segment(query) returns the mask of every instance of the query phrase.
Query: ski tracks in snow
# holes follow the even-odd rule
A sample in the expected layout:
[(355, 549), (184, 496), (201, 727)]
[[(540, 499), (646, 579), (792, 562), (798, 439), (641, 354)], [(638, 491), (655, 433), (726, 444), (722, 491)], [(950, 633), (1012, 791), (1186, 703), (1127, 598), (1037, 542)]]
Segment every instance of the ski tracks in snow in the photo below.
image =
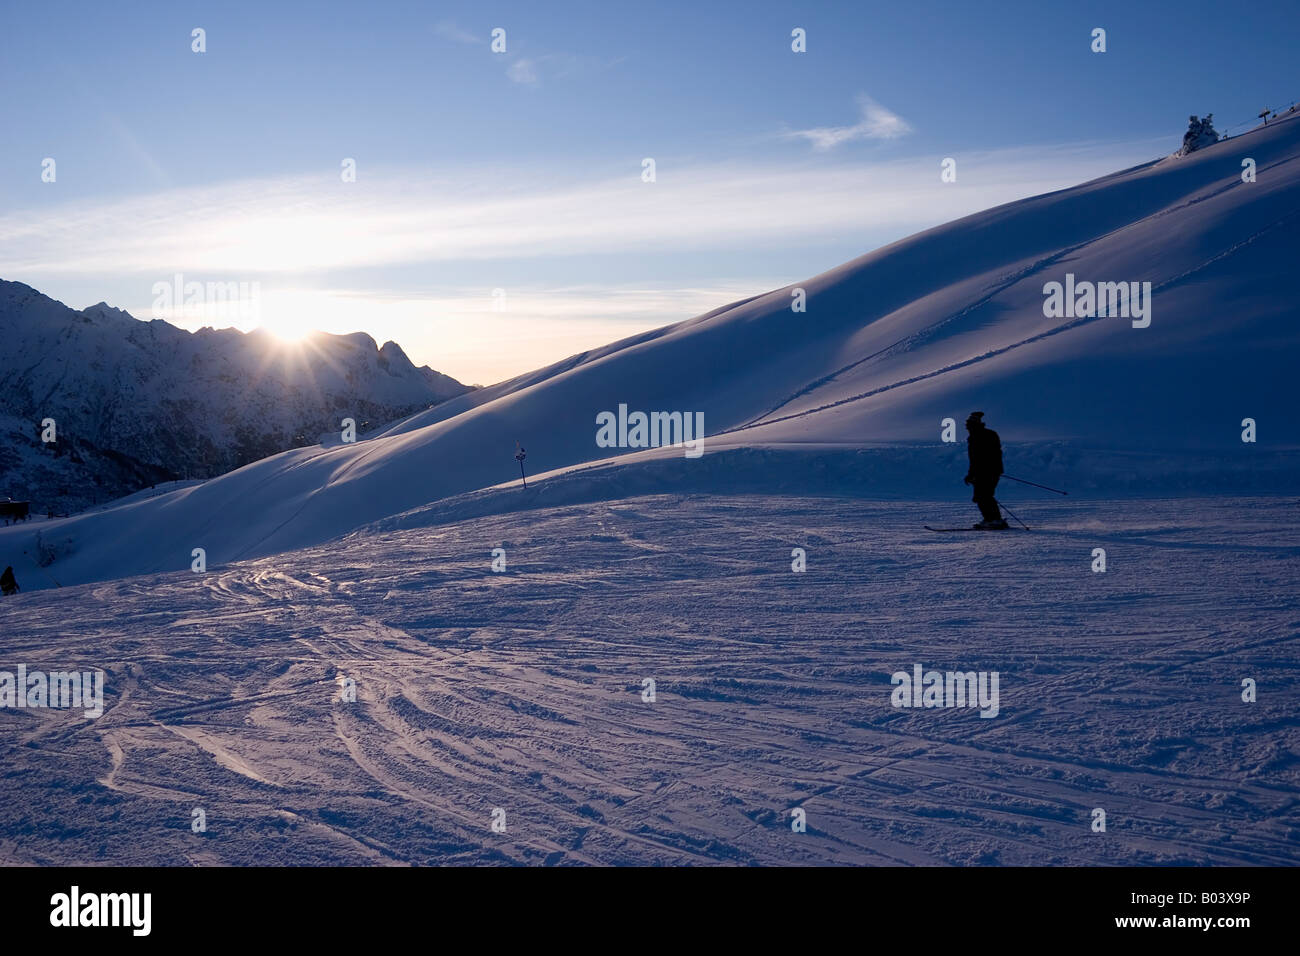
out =
[[(108, 700), (98, 721), (68, 711), (0, 710), (6, 761), (0, 829), (7, 860), (44, 863), (447, 863), (1296, 864), (1300, 721), (1297, 715), (1296, 519), (1286, 501), (1136, 501), (1107, 506), (1105, 525), (1084, 501), (1036, 506), (1031, 535), (935, 536), (919, 526), (959, 507), (821, 499), (651, 496), (369, 536), (209, 571), (153, 576), (29, 595), (4, 603), (4, 666), (104, 668)], [(1000, 715), (986, 720), (973, 709), (895, 709), (891, 673), (924, 669), (1000, 672)], [(1092, 547), (1107, 548), (1108, 571), (1090, 571)], [(1241, 679), (1258, 681), (1259, 702), (1241, 702)], [(807, 572), (791, 572), (791, 548), (807, 550)], [(807, 813), (807, 833), (790, 830), (795, 807)], [(505, 548), (507, 571), (490, 570), (495, 547)], [(193, 809), (204, 809), (207, 832), (191, 831)], [(1107, 811), (1106, 833), (1090, 829), (1096, 808)]]

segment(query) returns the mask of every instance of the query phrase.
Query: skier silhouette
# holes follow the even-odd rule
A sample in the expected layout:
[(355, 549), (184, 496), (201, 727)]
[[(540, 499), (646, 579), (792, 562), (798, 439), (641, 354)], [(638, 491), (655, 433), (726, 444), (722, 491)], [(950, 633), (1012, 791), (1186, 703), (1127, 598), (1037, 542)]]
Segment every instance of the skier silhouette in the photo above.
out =
[(976, 529), (1005, 529), (1009, 527), (1001, 515), (1000, 509), (994, 497), (995, 488), (1003, 471), (1003, 464), (1000, 440), (996, 432), (986, 427), (983, 421), (983, 412), (975, 411), (966, 420), (969, 468), (963, 482), (974, 487), (972, 501), (978, 505), (983, 520), (972, 526)]
[(7, 566), (0, 578), (0, 593), (7, 596), (17, 593), (20, 589), (16, 581), (13, 571), (12, 566)]

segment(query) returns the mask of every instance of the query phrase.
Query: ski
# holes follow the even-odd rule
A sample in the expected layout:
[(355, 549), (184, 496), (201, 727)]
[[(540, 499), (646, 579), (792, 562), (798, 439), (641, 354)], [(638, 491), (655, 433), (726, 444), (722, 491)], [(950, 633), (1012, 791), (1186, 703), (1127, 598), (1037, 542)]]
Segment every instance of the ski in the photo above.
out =
[(984, 528), (984, 529), (968, 527), (938, 528), (928, 526), (924, 526), (926, 530), (934, 532), (976, 532), (995, 531), (1010, 530), (1014, 531), (1019, 530), (1030, 530), (1027, 528), (1022, 529), (1011, 526), (1005, 528)]

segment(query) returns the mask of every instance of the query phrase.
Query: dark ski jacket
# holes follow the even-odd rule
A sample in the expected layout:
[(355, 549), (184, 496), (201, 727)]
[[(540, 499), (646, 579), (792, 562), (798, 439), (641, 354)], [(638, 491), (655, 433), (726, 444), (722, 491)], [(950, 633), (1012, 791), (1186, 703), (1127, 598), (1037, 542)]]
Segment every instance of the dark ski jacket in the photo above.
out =
[(0, 576), (0, 593), (7, 595), (17, 593), (19, 589), (11, 566), (6, 568)]
[(996, 432), (986, 427), (982, 427), (971, 431), (968, 437), (969, 476), (972, 480), (979, 479), (991, 479), (1001, 476), (1003, 472), (1003, 463), (1000, 439)]

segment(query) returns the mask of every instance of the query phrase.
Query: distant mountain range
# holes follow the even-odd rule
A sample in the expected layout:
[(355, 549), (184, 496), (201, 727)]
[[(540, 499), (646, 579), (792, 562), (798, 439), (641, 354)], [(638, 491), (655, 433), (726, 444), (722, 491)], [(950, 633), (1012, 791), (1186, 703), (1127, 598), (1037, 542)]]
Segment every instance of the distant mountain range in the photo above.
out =
[[(339, 433), (342, 418), (353, 418), (360, 433), (469, 391), (470, 387), (428, 367), (416, 367), (394, 341), (380, 346), (366, 333), (337, 336), (317, 332), (300, 343), (283, 343), (268, 333), (206, 328), (191, 333), (161, 320), (142, 321), (103, 302), (78, 312), (22, 283), (0, 280), (0, 496), (32, 501), (33, 510), (75, 511), (171, 478), (216, 476), (289, 448), (318, 442), (322, 433)], [(41, 421), (53, 418), (57, 442), (41, 442)]]

